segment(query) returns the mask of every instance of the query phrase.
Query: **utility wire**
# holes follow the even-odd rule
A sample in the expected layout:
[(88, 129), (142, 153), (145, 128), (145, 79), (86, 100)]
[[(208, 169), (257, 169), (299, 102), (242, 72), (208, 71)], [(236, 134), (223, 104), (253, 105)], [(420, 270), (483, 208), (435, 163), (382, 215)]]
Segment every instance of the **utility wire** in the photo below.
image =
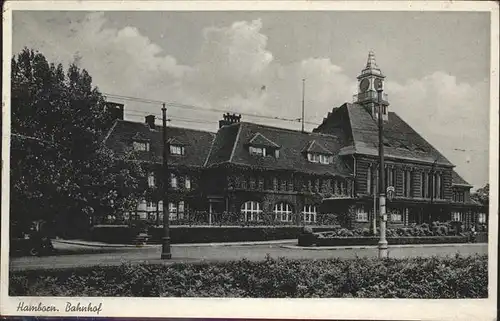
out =
[[(118, 95), (107, 93), (102, 93), (107, 97), (114, 99), (127, 100), (145, 103), (152, 104), (160, 104), (165, 103), (167, 106), (175, 108), (181, 108), (211, 112), (225, 113), (230, 112), (237, 113), (245, 116), (252, 117), (270, 119), (275, 120), (279, 120), (293, 122), (300, 122), (302, 118), (285, 118), (276, 116), (262, 115), (240, 112), (229, 111), (224, 109), (211, 108), (207, 108), (193, 105), (175, 102), (163, 102), (156, 100), (149, 99), (129, 96)], [(318, 124), (310, 122), (304, 122), (313, 124), (318, 125)]]

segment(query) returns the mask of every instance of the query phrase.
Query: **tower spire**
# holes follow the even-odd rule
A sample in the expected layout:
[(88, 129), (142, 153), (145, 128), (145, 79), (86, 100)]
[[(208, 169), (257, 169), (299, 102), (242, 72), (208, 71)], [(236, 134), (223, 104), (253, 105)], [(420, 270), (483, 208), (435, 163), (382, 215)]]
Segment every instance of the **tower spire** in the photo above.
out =
[(366, 69), (378, 69), (378, 67), (376, 63), (375, 54), (373, 50), (370, 50), (368, 56), (366, 67)]
[(366, 67), (363, 69), (361, 74), (364, 75), (368, 74), (380, 76), (380, 77), (384, 78), (384, 76), (381, 71), (376, 62), (374, 50), (370, 50), (368, 54), (368, 57)]

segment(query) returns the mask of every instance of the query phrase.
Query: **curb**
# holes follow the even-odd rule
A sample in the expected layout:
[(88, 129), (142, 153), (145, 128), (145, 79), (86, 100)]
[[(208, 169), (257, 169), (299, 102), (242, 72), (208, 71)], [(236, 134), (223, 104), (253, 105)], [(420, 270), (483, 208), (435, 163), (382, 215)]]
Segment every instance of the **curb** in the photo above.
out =
[[(171, 244), (172, 247), (200, 247), (241, 246), (268, 245), (277, 244), (291, 243), (295, 243), (298, 241), (295, 239), (289, 239), (285, 240), (262, 241), (246, 242), (241, 242), (207, 243), (193, 243)], [(57, 239), (52, 241), (55, 243), (60, 243), (76, 245), (91, 247), (110, 248), (132, 248), (136, 249), (145, 248), (151, 248), (160, 247), (161, 244), (132, 245), (126, 244), (117, 244), (95, 243), (80, 241), (74, 241)]]
[[(363, 249), (378, 249), (378, 245), (358, 246), (340, 246), (304, 247), (296, 245), (281, 245), (280, 247), (289, 249), (314, 250), (318, 251), (325, 250), (342, 250)], [(396, 248), (412, 248), (433, 247), (454, 247), (459, 246), (464, 247), (462, 246), (483, 245), (488, 245), (488, 243), (447, 243), (445, 244), (415, 244), (393, 245), (389, 245), (387, 249)]]

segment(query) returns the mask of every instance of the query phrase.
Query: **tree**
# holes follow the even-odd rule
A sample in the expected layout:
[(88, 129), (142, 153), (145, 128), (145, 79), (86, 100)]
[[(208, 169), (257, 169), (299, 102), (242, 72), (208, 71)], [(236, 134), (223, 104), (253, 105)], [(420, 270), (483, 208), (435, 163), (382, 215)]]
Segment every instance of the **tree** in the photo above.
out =
[(141, 193), (139, 188), (144, 174), (138, 163), (129, 161), (135, 156), (130, 153), (118, 159), (111, 150), (102, 145), (102, 139), (114, 120), (109, 112), (106, 112), (104, 98), (97, 88), (92, 88), (92, 79), (86, 70), (80, 70), (75, 64), (71, 64), (65, 74), (62, 64), (49, 64), (43, 54), (24, 48), (12, 61), (11, 86), (11, 204), (11, 221), (23, 223), (39, 219), (77, 225), (83, 222), (88, 223), (90, 216), (108, 215), (125, 209)]
[(485, 206), (489, 206), (489, 183), (482, 188), (480, 188), (475, 192), (471, 193), (471, 198), (476, 201)]

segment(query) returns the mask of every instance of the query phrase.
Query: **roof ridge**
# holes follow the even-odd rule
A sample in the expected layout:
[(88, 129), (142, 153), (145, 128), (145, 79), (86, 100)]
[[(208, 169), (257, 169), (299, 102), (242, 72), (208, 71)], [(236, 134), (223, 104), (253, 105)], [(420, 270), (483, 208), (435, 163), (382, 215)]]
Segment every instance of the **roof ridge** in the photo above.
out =
[(205, 160), (202, 167), (206, 167), (208, 163), (208, 159), (209, 160), (213, 150), (214, 145), (217, 135), (217, 133), (213, 135), (211, 145), (209, 151)]
[(116, 126), (118, 122), (118, 120), (115, 120), (115, 121), (111, 127), (108, 131), (106, 135), (101, 143), (104, 144), (106, 144), (107, 140), (116, 127)]
[(237, 144), (238, 144), (242, 126), (241, 125), (238, 127), (238, 131), (234, 141), (233, 146), (228, 162), (232, 162), (232, 158), (233, 159)]

